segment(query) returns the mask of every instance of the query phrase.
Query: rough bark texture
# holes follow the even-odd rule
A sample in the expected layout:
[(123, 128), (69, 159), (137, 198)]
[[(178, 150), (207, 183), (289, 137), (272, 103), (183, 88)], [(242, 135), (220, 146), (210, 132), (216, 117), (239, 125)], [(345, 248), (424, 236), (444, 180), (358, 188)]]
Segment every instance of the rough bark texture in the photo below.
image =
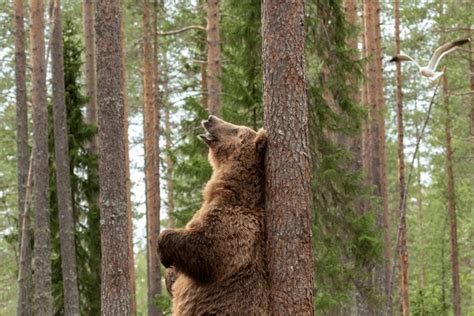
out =
[(29, 164), (27, 103), (26, 80), (26, 64), (25, 43), (24, 20), (24, 11), (23, 0), (14, 0), (14, 25), (15, 57), (16, 110), (16, 133), (17, 155), (18, 159), (17, 168), (18, 206), (20, 229), (20, 259), (18, 283), (18, 294), (17, 315), (23, 316), (31, 314), (31, 241), (28, 212), (26, 207), (28, 174)]
[(371, 160), (372, 182), (375, 187), (375, 195), (380, 197), (381, 206), (381, 210), (378, 214), (378, 226), (383, 230), (384, 240), (384, 261), (383, 266), (376, 267), (376, 282), (380, 292), (386, 295), (389, 287), (391, 275), (391, 266), (388, 202), (387, 179), (387, 171), (385, 145), (384, 106), (384, 101), (382, 69), (380, 21), (379, 13), (380, 7), (378, 0), (364, 0), (364, 17), (366, 37), (366, 49), (369, 54), (368, 71), (367, 75), (370, 81), (368, 89), (368, 97), (370, 121), (370, 127), (372, 155)]
[[(158, 99), (155, 91), (156, 79), (156, 55), (157, 51), (155, 47), (152, 43), (156, 35), (155, 23), (152, 24), (152, 20), (150, 13), (149, 1), (143, 0), (143, 7), (142, 30), (143, 38), (143, 87), (144, 109), (144, 138), (145, 160), (146, 206), (147, 232), (147, 274), (148, 296), (148, 315), (160, 315), (161, 313), (157, 306), (153, 303), (155, 296), (160, 294), (160, 262), (158, 258), (157, 247), (157, 240), (159, 233), (159, 212), (160, 208), (159, 189), (159, 171), (156, 175), (157, 165), (159, 168), (159, 161), (156, 163), (157, 158), (156, 153), (159, 138), (159, 106), (157, 109)], [(156, 122), (156, 111), (158, 111), (158, 122)]]
[(207, 70), (208, 106), (208, 112), (213, 115), (219, 115), (220, 105), (220, 94), (221, 90), (219, 78), (220, 72), (220, 47), (219, 24), (219, 0), (207, 0), (207, 19), (208, 17), (207, 34), (208, 55)]
[[(89, 99), (86, 108), (86, 114), (87, 122), (92, 124), (97, 125), (97, 89), (95, 55), (95, 46), (94, 39), (95, 39), (93, 15), (94, 11), (93, 4), (93, 0), (83, 0), (83, 26), (85, 50), (85, 60), (84, 69), (85, 73), (86, 95)], [(90, 144), (90, 151), (96, 155), (98, 152), (98, 141), (97, 136), (94, 136)]]
[(96, 10), (96, 29), (98, 96), (98, 108), (100, 153), (99, 167), (100, 183), (101, 233), (102, 267), (101, 306), (103, 315), (132, 315), (132, 299), (131, 264), (129, 236), (127, 186), (125, 158), (126, 159), (124, 108), (125, 109), (123, 88), (124, 84), (124, 78), (121, 23), (122, 17), (121, 1), (98, 0)]
[(312, 220), (310, 178), (310, 163), (308, 141), (308, 112), (305, 85), (304, 44), (305, 40), (304, 21), (304, 1), (274, 0), (263, 0), (262, 5), (263, 61), (264, 106), (265, 126), (268, 133), (268, 144), (266, 160), (266, 215), (267, 253), (271, 306), (270, 315), (313, 315), (314, 269), (312, 251), (312, 235), (311, 226)]
[[(398, 208), (401, 213), (400, 216), (401, 220), (400, 241), (400, 246), (398, 250), (400, 258), (401, 282), (402, 316), (408, 316), (409, 314), (408, 263), (407, 234), (406, 219), (406, 199), (405, 195), (406, 191), (405, 187), (404, 144), (403, 104), (402, 80), (401, 63), (397, 61), (396, 66), (396, 104), (398, 143), (397, 152), (399, 201)], [(395, 55), (400, 55), (400, 25), (399, 4), (399, 0), (395, 0), (394, 5), (395, 31), (395, 46), (396, 50)]]
[(42, 0), (30, 0), (30, 19), (31, 23), (30, 36), (32, 63), (32, 88), (34, 157), (33, 162), (34, 184), (34, 210), (35, 214), (34, 229), (34, 278), (34, 303), (33, 314), (38, 315), (52, 315), (53, 310), (52, 305), (51, 264), (51, 250), (49, 204), (49, 180), (48, 157), (48, 119), (46, 93), (46, 75), (44, 29), (44, 4)]
[(61, 15), (60, 0), (55, 0), (53, 6), (53, 25), (51, 43), (51, 48), (53, 100), (54, 139), (58, 205), (59, 213), (61, 263), (64, 294), (64, 311), (65, 315), (79, 315), (79, 296), (77, 278), (74, 222), (72, 204), (68, 139), (67, 115), (65, 101), (64, 68)]
[(448, 81), (445, 70), (445, 74), (443, 77), (443, 82), (444, 102), (446, 114), (445, 124), (446, 148), (446, 170), (447, 180), (448, 202), (448, 211), (450, 227), (451, 260), (452, 269), (453, 303), (453, 311), (455, 316), (461, 316), (461, 295), (459, 273), (458, 251), (457, 234), (457, 224), (456, 215), (454, 182), (452, 154), (451, 133), (451, 121), (449, 105), (449, 94)]

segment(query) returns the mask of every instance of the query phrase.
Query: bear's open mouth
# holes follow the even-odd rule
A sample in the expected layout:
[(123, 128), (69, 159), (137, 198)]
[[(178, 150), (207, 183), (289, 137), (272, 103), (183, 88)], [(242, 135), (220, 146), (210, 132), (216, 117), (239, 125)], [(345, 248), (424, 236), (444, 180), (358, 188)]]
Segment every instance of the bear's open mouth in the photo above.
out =
[(214, 136), (208, 129), (210, 123), (209, 120), (205, 120), (207, 121), (202, 121), (201, 125), (206, 132), (207, 133), (198, 135), (200, 139), (206, 143), (206, 144), (210, 144), (212, 142), (217, 141), (217, 137)]

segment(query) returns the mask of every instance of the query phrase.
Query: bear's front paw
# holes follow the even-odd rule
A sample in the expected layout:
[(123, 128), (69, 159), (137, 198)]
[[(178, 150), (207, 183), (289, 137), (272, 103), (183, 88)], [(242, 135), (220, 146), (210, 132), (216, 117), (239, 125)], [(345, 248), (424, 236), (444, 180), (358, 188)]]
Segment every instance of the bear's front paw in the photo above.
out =
[(161, 232), (158, 238), (158, 251), (161, 261), (161, 262), (166, 268), (170, 267), (173, 263), (173, 262), (171, 255), (172, 251), (173, 253), (173, 248), (171, 240), (172, 240), (172, 236), (176, 233), (174, 231), (170, 230), (166, 230), (162, 232)]

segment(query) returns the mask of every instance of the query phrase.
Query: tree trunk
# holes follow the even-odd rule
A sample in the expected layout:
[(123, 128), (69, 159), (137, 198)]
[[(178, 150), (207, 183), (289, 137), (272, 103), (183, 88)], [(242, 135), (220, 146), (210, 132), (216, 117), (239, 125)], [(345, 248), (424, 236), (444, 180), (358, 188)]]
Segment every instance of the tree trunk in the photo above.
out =
[(31, 275), (31, 241), (29, 219), (27, 206), (26, 208), (29, 163), (27, 102), (26, 81), (26, 64), (25, 43), (24, 20), (24, 8), (22, 0), (14, 0), (14, 26), (15, 49), (15, 72), (16, 94), (16, 132), (17, 155), (18, 159), (17, 166), (18, 210), (19, 214), (20, 248), (20, 259), (18, 281), (18, 294), (17, 315), (21, 316), (31, 314)]
[[(418, 151), (417, 158), (417, 196), (418, 222), (419, 233), (420, 238), (419, 243), (419, 260), (420, 278), (419, 282), (420, 292), (422, 297), (422, 301), (420, 305), (420, 314), (424, 316), (424, 295), (425, 281), (424, 256), (424, 234), (423, 209), (423, 202), (421, 176), (421, 155)], [(418, 121), (415, 126), (416, 130), (416, 139), (420, 139)]]
[(453, 299), (453, 310), (455, 316), (461, 316), (461, 297), (459, 273), (458, 253), (457, 234), (456, 207), (455, 209), (455, 188), (453, 170), (451, 135), (451, 121), (449, 105), (449, 96), (448, 81), (445, 70), (445, 74), (443, 77), (443, 84), (444, 102), (446, 114), (445, 124), (446, 146), (446, 171), (447, 179), (448, 201), (448, 211), (450, 226), (451, 257), (452, 271)]
[(168, 66), (166, 56), (165, 57), (163, 61), (164, 68), (163, 93), (163, 102), (165, 114), (165, 144), (166, 152), (165, 163), (166, 167), (167, 195), (167, 200), (168, 228), (173, 228), (176, 226), (175, 221), (174, 214), (173, 177), (173, 170), (174, 164), (170, 152), (172, 147), (172, 143), (171, 114), (171, 104), (168, 100), (169, 87), (168, 86)]
[(67, 116), (65, 101), (64, 68), (61, 13), (60, 0), (55, 0), (53, 6), (52, 19), (53, 17), (53, 25), (51, 43), (52, 76), (53, 96), (54, 145), (55, 149), (55, 159), (57, 183), (57, 194), (59, 214), (61, 263), (64, 294), (64, 309), (65, 315), (79, 315), (79, 296), (77, 280), (74, 220), (73, 216), (69, 158)]
[(49, 202), (49, 178), (48, 155), (48, 118), (46, 92), (46, 74), (44, 28), (44, 4), (42, 0), (30, 0), (30, 19), (31, 23), (30, 36), (32, 63), (32, 88), (34, 156), (33, 160), (34, 186), (34, 207), (35, 211), (34, 232), (34, 281), (35, 288), (34, 299), (34, 315), (53, 315), (51, 275), (51, 248)]
[(385, 144), (384, 107), (384, 101), (381, 53), (380, 16), (379, 18), (380, 6), (378, 0), (364, 0), (364, 17), (366, 37), (366, 47), (370, 57), (368, 64), (368, 77), (371, 81), (368, 90), (368, 102), (370, 106), (370, 128), (372, 151), (372, 159), (371, 164), (373, 185), (375, 186), (375, 195), (379, 197), (382, 205), (382, 209), (378, 216), (378, 224), (384, 235), (384, 261), (383, 266), (376, 267), (376, 282), (381, 294), (387, 295), (387, 291), (389, 287), (391, 275), (391, 267), (389, 223), (388, 202), (386, 160)]
[(122, 85), (124, 108), (123, 124), (124, 128), (123, 139), (125, 147), (125, 168), (126, 182), (127, 204), (127, 219), (128, 247), (130, 259), (129, 264), (130, 276), (129, 280), (132, 291), (131, 296), (131, 314), (136, 315), (136, 282), (134, 262), (133, 239), (133, 229), (131, 193), (131, 185), (129, 163), (129, 152), (128, 129), (128, 101), (126, 92), (127, 88), (126, 59), (124, 49), (125, 46), (124, 41), (124, 22), (122, 18), (120, 31), (121, 35), (122, 63), (122, 70), (123, 72), (121, 84)]
[[(402, 79), (401, 62), (396, 62), (396, 112), (397, 120), (398, 142), (397, 154), (398, 158), (398, 171), (399, 201), (398, 208), (400, 213), (401, 223), (399, 253), (400, 259), (401, 281), (402, 316), (407, 316), (409, 315), (408, 262), (407, 236), (406, 219), (406, 199), (404, 155), (404, 135), (403, 112), (403, 102)], [(395, 46), (396, 50), (395, 55), (400, 55), (400, 27), (399, 4), (399, 0), (395, 0), (394, 5), (395, 31)]]
[(312, 250), (312, 234), (311, 225), (312, 221), (309, 148), (308, 139), (308, 109), (305, 83), (304, 45), (305, 41), (304, 18), (304, 0), (295, 1), (281, 0), (277, 1), (263, 0), (262, 5), (263, 71), (265, 127), (268, 133), (268, 144), (266, 162), (266, 211), (267, 257), (269, 276), (270, 302), (270, 315), (313, 315), (314, 268)]
[(208, 113), (214, 115), (219, 115), (220, 107), (220, 94), (221, 90), (219, 78), (220, 74), (220, 47), (219, 24), (219, 0), (207, 0), (207, 16), (208, 20), (207, 31), (208, 56), (207, 67)]
[[(93, 7), (93, 0), (83, 0), (83, 26), (85, 50), (85, 73), (86, 95), (89, 99), (86, 108), (86, 114), (87, 122), (97, 126), (97, 90), (96, 92), (97, 85), (96, 78), (95, 51), (93, 17), (94, 8)], [(95, 134), (90, 144), (90, 151), (96, 155), (98, 152), (98, 140)]]
[(471, 41), (470, 43), (469, 41), (469, 48), (470, 52), (469, 54), (470, 76), (470, 99), (471, 103), (470, 114), (470, 129), (471, 147), (473, 155), (474, 155), (474, 56), (473, 58), (474, 52), (474, 48)]
[(144, 138), (145, 160), (146, 205), (147, 233), (147, 255), (148, 299), (148, 315), (160, 315), (161, 313), (157, 307), (153, 302), (155, 296), (159, 294), (160, 284), (160, 264), (158, 259), (157, 246), (157, 239), (159, 232), (159, 173), (156, 175), (156, 158), (156, 148), (159, 135), (159, 119), (156, 123), (156, 110), (159, 115), (159, 107), (155, 108), (158, 102), (157, 96), (155, 92), (155, 88), (156, 63), (155, 48), (151, 41), (154, 40), (155, 33), (150, 14), (149, 2), (146, 0), (143, 3), (143, 18), (142, 22), (143, 32), (143, 78), (144, 120)]
[(127, 188), (125, 129), (124, 72), (122, 44), (122, 15), (121, 2), (98, 0), (96, 10), (96, 29), (98, 96), (98, 107), (100, 154), (99, 168), (100, 182), (101, 236), (102, 262), (101, 307), (103, 315), (129, 315), (133, 313), (132, 301), (133, 291), (131, 279), (131, 268), (129, 214)]

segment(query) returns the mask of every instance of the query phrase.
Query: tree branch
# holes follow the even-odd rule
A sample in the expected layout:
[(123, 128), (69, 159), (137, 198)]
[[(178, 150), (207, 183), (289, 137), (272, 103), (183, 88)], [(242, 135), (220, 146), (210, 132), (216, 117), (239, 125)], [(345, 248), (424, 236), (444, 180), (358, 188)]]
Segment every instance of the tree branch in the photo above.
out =
[(161, 36), (175, 35), (190, 30), (201, 30), (206, 31), (206, 27), (198, 25), (192, 25), (194, 26), (189, 26), (176, 30), (167, 31), (163, 32), (158, 32), (158, 35)]

